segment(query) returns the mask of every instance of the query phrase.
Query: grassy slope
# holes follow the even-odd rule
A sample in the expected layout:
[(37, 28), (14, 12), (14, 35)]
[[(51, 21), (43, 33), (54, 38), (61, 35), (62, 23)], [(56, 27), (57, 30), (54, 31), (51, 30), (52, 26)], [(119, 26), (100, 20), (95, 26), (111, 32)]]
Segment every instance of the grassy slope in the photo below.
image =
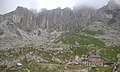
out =
[(111, 47), (107, 47), (101, 48), (100, 52), (102, 57), (102, 59), (103, 59), (108, 62), (117, 62), (117, 54), (119, 54), (120, 52), (120, 46), (114, 46), (116, 47), (109, 46)]
[[(10, 58), (8, 54), (13, 55), (13, 59), (15, 57), (17, 58), (19, 55), (24, 55), (32, 51), (33, 52), (38, 55), (43, 57), (48, 60), (49, 60), (49, 63), (48, 62), (46, 66), (46, 64), (37, 63), (33, 61), (29, 61), (29, 62), (24, 59), (25, 60), (21, 61), (23, 65), (23, 67), (21, 68), (9, 68), (7, 69), (0, 67), (0, 71), (5, 72), (17, 72), (21, 71), (24, 72), (28, 72), (26, 71), (27, 69), (31, 72), (40, 72), (38, 71), (45, 72), (63, 72), (65, 65), (61, 65), (57, 64), (57, 65), (51, 62), (50, 61), (51, 61), (51, 57), (48, 55), (53, 53), (53, 51), (47, 51), (47, 52), (32, 48), (20, 48), (22, 49), (22, 53), (18, 51), (16, 51), (13, 49), (6, 51), (1, 51), (1, 52), (0, 56), (5, 58), (2, 59), (12, 59), (12, 58)], [(71, 47), (71, 51), (73, 51), (73, 53), (68, 52), (58, 53), (59, 54), (55, 56), (58, 57), (56, 56), (60, 56), (59, 58), (63, 60), (68, 59), (69, 61), (69, 58), (72, 54), (74, 58), (75, 55), (77, 55), (81, 57), (84, 53), (84, 55), (88, 53), (87, 52), (91, 51), (95, 51), (99, 49), (101, 49), (100, 51), (102, 58), (102, 59), (106, 60), (106, 61), (110, 60), (111, 62), (116, 61), (116, 57), (117, 53), (120, 53), (120, 47), (111, 47), (95, 48), (90, 48), (86, 46), (80, 45), (82, 46), (75, 46), (75, 45)], [(112, 68), (107, 67), (109, 68), (99, 67), (101, 68), (97, 68), (101, 71), (103, 71), (103, 70), (107, 72), (108, 71)], [(76, 66), (70, 66), (70, 68), (66, 70), (72, 70), (72, 67), (75, 71), (75, 69), (78, 70), (78, 68), (73, 68)], [(91, 69), (90, 72), (95, 72), (95, 70), (93, 69)], [(50, 68), (50, 67), (52, 63), (52, 68)], [(106, 59), (107, 57), (107, 60)]]
[[(0, 67), (0, 71), (5, 72), (27, 72), (27, 68), (30, 72), (41, 72), (39, 71), (44, 72), (63, 72), (64, 68), (64, 65), (57, 66), (53, 64), (53, 62), (51, 62), (51, 58), (53, 58), (49, 55), (55, 53), (59, 53), (58, 54), (54, 56), (57, 57), (62, 60), (64, 61), (65, 60), (69, 60), (70, 58), (74, 58), (76, 54), (77, 55), (80, 56), (81, 58), (81, 56), (86, 54), (91, 51), (94, 52), (98, 51), (98, 49), (100, 53), (103, 60), (109, 62), (116, 62), (117, 60), (116, 56), (117, 56), (118, 53), (120, 53), (120, 47), (106, 47), (104, 43), (101, 41), (91, 36), (87, 35), (88, 36), (82, 35), (79, 33), (69, 33), (65, 34), (57, 39), (56, 42), (57, 43), (61, 41), (65, 44), (67, 44), (71, 46), (70, 50), (73, 52), (67, 51), (60, 52), (56, 51), (42, 51), (38, 49), (32, 48), (20, 48), (16, 50), (17, 49), (12, 49), (4, 51), (5, 50), (0, 50), (0, 58), (3, 60), (7, 59), (12, 60), (13, 58), (17, 58), (22, 55), (24, 56), (25, 55), (28, 53), (32, 52), (37, 55), (40, 56), (45, 59), (49, 61), (46, 66), (44, 65), (39, 64), (41, 63), (32, 62), (34, 61), (28, 62), (24, 59), (22, 62), (23, 66), (22, 68), (9, 68), (7, 69)], [(108, 72), (111, 68), (97, 68), (101, 70), (101, 72), (104, 71), (104, 72)], [(53, 65), (52, 69), (50, 68), (49, 67), (49, 63), (50, 65), (52, 63)], [(75, 45), (75, 41), (76, 41), (80, 44), (79, 45)], [(95, 72), (95, 70), (93, 69), (91, 69), (90, 72)], [(75, 66), (70, 66), (72, 67), (67, 70), (73, 69), (72, 68)], [(95, 46), (88, 46), (92, 44)], [(92, 35), (96, 35), (94, 34), (89, 34)]]
[(95, 31), (91, 31), (87, 29), (85, 29), (81, 31), (84, 32), (87, 34), (93, 35), (100, 34), (98, 35), (103, 35), (105, 33), (101, 30)]
[(118, 58), (117, 60), (117, 54), (119, 54), (120, 52), (120, 46), (116, 47), (110, 47), (112, 46), (108, 47), (104, 47), (100, 48), (95, 47), (97, 48), (91, 48), (84, 46), (73, 46), (73, 50), (75, 54), (81, 57), (82, 55), (86, 55), (88, 52), (95, 52), (99, 50), (100, 54), (102, 58), (105, 62), (117, 62)]
[[(99, 51), (103, 60), (109, 62), (116, 62), (117, 60), (117, 54), (119, 54), (120, 52), (120, 46), (112, 47), (113, 46), (106, 47), (104, 43), (100, 40), (95, 38), (94, 37), (95, 34), (104, 34), (100, 31), (98, 32), (94, 32), (86, 30), (83, 32), (85, 32), (90, 35), (85, 36), (87, 35), (80, 35), (82, 34), (80, 32), (76, 32), (78, 33), (73, 32), (65, 34), (57, 39), (56, 42), (56, 43), (61, 41), (65, 44), (71, 45), (73, 48), (71, 49), (75, 52), (73, 53), (81, 57), (83, 55), (87, 54), (87, 53), (92, 51), (93, 52)], [(75, 43), (75, 41), (76, 41), (80, 44), (76, 46)], [(95, 45), (92, 47), (88, 46), (91, 44)], [(92, 35), (94, 36), (91, 36)]]
[(70, 33), (66, 34), (60, 37), (55, 41), (58, 42), (62, 41), (64, 44), (75, 45), (75, 41), (76, 41), (81, 45), (88, 45), (93, 44), (98, 47), (105, 46), (105, 44), (101, 41), (98, 39), (88, 36), (82, 35), (79, 33)]

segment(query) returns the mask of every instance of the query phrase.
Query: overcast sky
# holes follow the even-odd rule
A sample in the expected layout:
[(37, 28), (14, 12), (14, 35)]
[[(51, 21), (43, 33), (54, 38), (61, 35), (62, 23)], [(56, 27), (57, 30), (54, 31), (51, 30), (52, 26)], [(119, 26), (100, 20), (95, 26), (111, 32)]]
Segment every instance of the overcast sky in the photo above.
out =
[(28, 9), (32, 8), (40, 10), (42, 8), (53, 9), (59, 7), (63, 8), (67, 7), (71, 7), (71, 8), (76, 5), (88, 5), (92, 6), (96, 8), (99, 8), (107, 4), (109, 0), (0, 0), (0, 14), (3, 14), (9, 12), (13, 10), (15, 10), (16, 7), (19, 6), (27, 7)]

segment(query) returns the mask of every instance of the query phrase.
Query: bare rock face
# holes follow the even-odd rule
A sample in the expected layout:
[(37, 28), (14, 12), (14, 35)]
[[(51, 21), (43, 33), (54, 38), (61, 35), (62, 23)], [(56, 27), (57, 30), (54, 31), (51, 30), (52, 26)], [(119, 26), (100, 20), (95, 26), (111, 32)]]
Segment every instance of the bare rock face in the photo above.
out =
[(36, 28), (36, 24), (35, 15), (31, 12), (26, 9), (19, 7), (18, 7), (14, 13), (12, 17), (12, 21), (18, 24), (17, 25), (17, 26), (28, 31), (31, 31), (35, 29)]
[(5, 20), (11, 20), (16, 26), (25, 31), (29, 32), (33, 32), (36, 28), (40, 28), (45, 29), (49, 32), (56, 30), (59, 31), (63, 31), (71, 29), (77, 27), (81, 27), (81, 25), (84, 26), (88, 24), (90, 21), (91, 16), (92, 18), (91, 14), (94, 10), (87, 8), (83, 9), (85, 8), (78, 10), (72, 10), (69, 8), (63, 8), (65, 9), (58, 8), (51, 10), (45, 10), (47, 9), (40, 10), (42, 11), (37, 14), (35, 14), (31, 11), (26, 8), (21, 7), (17, 7), (15, 11), (9, 13), (2, 16), (0, 16), (0, 20), (1, 22)]
[(43, 10), (38, 14), (37, 21), (38, 26), (44, 29), (48, 29), (49, 31), (56, 30), (58, 30), (56, 31), (62, 30), (60, 31), (68, 29), (70, 26), (69, 27), (72, 13), (72, 10), (69, 8), (62, 9), (60, 8), (56, 8), (58, 9), (48, 10)]
[(0, 25), (0, 35), (1, 33), (0, 38), (0, 46), (3, 47), (5, 46), (8, 47), (12, 44), (9, 43), (16, 41), (14, 40), (18, 40), (22, 38), (22, 36), (20, 32), (16, 26), (14, 25), (15, 24), (10, 21), (10, 20), (7, 20), (3, 21)]
[(4, 21), (0, 23), (0, 49), (3, 48), (8, 48), (19, 47), (30, 46), (28, 45), (33, 46), (38, 46), (42, 44), (47, 42), (48, 40), (48, 35), (47, 37), (48, 33), (47, 32), (39, 28), (40, 29), (37, 29), (30, 33), (29, 31), (29, 33), (21, 29), (14, 24), (16, 23), (14, 23), (10, 20), (4, 20)]
[(117, 3), (117, 0), (110, 0), (107, 5), (97, 10), (94, 17), (95, 17), (96, 21), (100, 21), (103, 22), (103, 23), (108, 25), (115, 29), (120, 30), (120, 23), (119, 25), (120, 21), (120, 4)]
[(120, 6), (118, 2), (117, 4), (117, 0), (110, 0), (106, 6), (110, 9), (120, 9)]
[(59, 59), (54, 57), (52, 59), (53, 62), (57, 63), (61, 63), (63, 62)]
[(35, 30), (37, 28), (36, 23), (36, 15), (30, 11), (26, 8), (20, 7), (18, 6), (15, 11), (9, 13), (4, 15), (3, 14), (3, 18), (2, 16), (3, 20), (10, 20), (17, 26), (22, 29), (26, 31), (30, 31), (28, 32)]
[(90, 19), (92, 16), (92, 14), (90, 13), (94, 12), (94, 9), (90, 8), (85, 8), (85, 9), (83, 8), (79, 10), (73, 9), (75, 10), (72, 10), (69, 8), (60, 9), (62, 8), (55, 8), (57, 9), (49, 10), (43, 9), (42, 11), (38, 13), (37, 20), (37, 25), (40, 27), (44, 29), (47, 29), (49, 31), (54, 31), (52, 30), (60, 31), (64, 31), (69, 30), (73, 28), (79, 27), (80, 28), (83, 26), (87, 25), (90, 21)]
[(115, 0), (110, 0), (108, 4), (105, 6), (95, 11), (94, 9), (87, 7), (74, 7), (72, 11), (70, 8), (63, 8), (65, 9), (58, 8), (51, 10), (42, 9), (39, 13), (36, 14), (26, 8), (21, 7), (17, 7), (15, 11), (9, 13), (2, 16), (1, 14), (0, 17), (0, 21), (7, 20), (5, 19), (13, 21), (14, 24), (21, 29), (28, 32), (33, 32), (35, 29), (40, 28), (45, 29), (50, 32), (55, 30), (58, 31), (63, 31), (70, 30), (70, 29), (78, 27), (79, 28), (84, 27), (89, 24), (92, 24), (90, 23), (97, 21), (95, 20), (99, 21), (106, 22), (104, 23), (111, 21), (109, 22), (113, 22), (115, 23), (115, 27), (120, 26), (118, 25), (119, 21), (118, 19), (120, 18), (120, 8), (119, 4), (117, 4)]
[(91, 31), (96, 31), (100, 30), (103, 31), (104, 34), (102, 35), (97, 34), (99, 35), (95, 35), (95, 38), (99, 39), (105, 43), (107, 47), (108, 46), (112, 46), (110, 45), (115, 46), (120, 46), (120, 31), (117, 30), (109, 26), (104, 24), (105, 23), (100, 22), (96, 22), (91, 25), (86, 26), (85, 28), (90, 30)]
[(65, 9), (58, 8), (51, 10), (42, 9), (39, 13), (36, 13), (36, 14), (26, 8), (21, 7), (17, 7), (16, 10), (11, 12), (4, 15), (0, 15), (0, 47), (5, 47), (3, 46), (10, 47), (14, 47), (30, 45), (37, 46), (45, 43), (52, 40), (48, 40), (50, 39), (54, 40), (54, 36), (50, 33), (55, 31), (58, 32), (56, 36), (60, 34), (60, 32), (65, 32), (70, 30), (73, 29), (77, 28), (78, 29), (83, 28), (89, 25), (91, 25), (96, 22), (102, 22), (104, 25), (109, 26), (113, 29), (119, 31), (120, 31), (120, 9), (119, 4), (117, 4), (114, 0), (110, 0), (110, 2), (105, 6), (97, 10), (91, 9), (93, 8), (85, 7), (81, 8), (77, 7), (74, 7), (72, 11), (70, 8), (63, 8)]

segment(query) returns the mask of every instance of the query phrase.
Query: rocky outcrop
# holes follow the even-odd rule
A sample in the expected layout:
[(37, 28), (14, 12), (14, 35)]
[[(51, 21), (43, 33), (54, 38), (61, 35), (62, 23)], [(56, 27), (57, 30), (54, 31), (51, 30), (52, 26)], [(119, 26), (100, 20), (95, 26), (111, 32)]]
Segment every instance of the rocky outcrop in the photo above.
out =
[(98, 35), (100, 34), (95, 35), (95, 38), (99, 39), (105, 43), (107, 47), (108, 46), (112, 46), (110, 45), (115, 46), (120, 46), (120, 31), (117, 30), (107, 25), (106, 25), (102, 22), (95, 22), (91, 25), (89, 25), (84, 28), (87, 29), (93, 32), (96, 31), (101, 31), (104, 33), (102, 34)]
[(107, 5), (97, 10), (94, 17), (95, 17), (96, 21), (100, 21), (105, 23), (103, 24), (106, 24), (110, 26), (115, 29), (120, 30), (120, 24), (119, 26), (120, 20), (120, 5), (115, 1), (117, 0), (110, 0)]
[(62, 9), (60, 8), (56, 8), (58, 9), (48, 10), (43, 9), (45, 10), (43, 10), (38, 14), (37, 21), (38, 26), (44, 29), (47, 29), (48, 31), (53, 30), (61, 31), (70, 30), (72, 28), (84, 26), (88, 24), (89, 24), (90, 20), (92, 14), (90, 13), (94, 12), (94, 10), (90, 8), (85, 8), (85, 9), (83, 8), (78, 10), (77, 8), (77, 11), (75, 7), (74, 10), (69, 9), (71, 8), (66, 8)]
[(59, 59), (54, 57), (52, 59), (53, 62), (57, 63), (61, 63), (63, 62)]
[(26, 8), (21, 7), (17, 7), (16, 10), (11, 12), (4, 15), (0, 15), (0, 35), (1, 47), (7, 46), (8, 47), (22, 45), (29, 45), (27, 44), (34, 45), (35, 43), (35, 46), (40, 45), (46, 42), (50, 41), (52, 41), (48, 39), (50, 39), (54, 40), (54, 36), (51, 34), (49, 33), (56, 31), (59, 36), (60, 32), (65, 32), (75, 28), (78, 29), (86, 27), (86, 26), (94, 24), (96, 22), (100, 22), (107, 26), (109, 26), (113, 29), (119, 31), (120, 31), (120, 9), (119, 4), (117, 4), (114, 0), (110, 0), (110, 2), (105, 6), (97, 10), (91, 9), (93, 8), (85, 7), (74, 7), (72, 11), (70, 8), (63, 8), (65, 9), (58, 8), (51, 10), (42, 9), (39, 13), (36, 13), (31, 11)]
[(117, 2), (117, 0), (110, 0), (106, 6), (107, 7), (110, 9), (120, 9), (120, 6)]
[(37, 19), (37, 23), (40, 27), (44, 29), (48, 29), (49, 31), (52, 30), (56, 30), (58, 31), (61, 30), (59, 31), (66, 30), (70, 27), (71, 27), (70, 23), (71, 25), (70, 19), (71, 21), (71, 16), (73, 11), (69, 8), (62, 9), (60, 8), (56, 8), (58, 9), (48, 10), (42, 10), (38, 15)]
[(14, 23), (10, 20), (4, 20), (4, 21), (0, 23), (0, 49), (3, 48), (1, 49), (8, 48), (18, 47), (31, 46), (38, 46), (43, 44), (47, 42), (48, 40), (48, 35), (51, 36), (50, 34), (49, 34), (45, 31), (39, 28), (30, 33), (27, 32), (22, 29), (21, 29), (14, 24), (16, 23)]
[(118, 27), (119, 26), (120, 28), (119, 24), (118, 26), (119, 20), (118, 20), (120, 17), (120, 8), (119, 4), (116, 3), (115, 0), (110, 0), (108, 4), (105, 6), (97, 10), (91, 9), (93, 8), (85, 7), (74, 7), (72, 11), (70, 8), (63, 8), (65, 9), (58, 8), (51, 10), (42, 9), (39, 13), (36, 14), (29, 10), (25, 8), (21, 7), (17, 7), (15, 11), (9, 13), (2, 16), (1, 14), (0, 18), (0, 22), (1, 21), (8, 19), (12, 21), (13, 21), (13, 24), (14, 22), (16, 26), (25, 31), (30, 32), (34, 31), (36, 28), (40, 28), (45, 29), (50, 32), (54, 30), (61, 31), (70, 30), (70, 29), (78, 27), (79, 28), (83, 27), (89, 24), (92, 24), (92, 22), (99, 21), (101, 21), (105, 23), (110, 23), (114, 24), (112, 23), (116, 24), (112, 26)]
[(36, 15), (26, 8), (25, 8), (18, 6), (15, 11), (13, 11), (9, 13), (2, 16), (1, 17), (1, 21), (7, 20), (11, 20), (16, 26), (24, 30), (29, 32), (35, 30), (37, 28), (36, 23)]
[(76, 11), (76, 7), (74, 10), (72, 10), (69, 8), (63, 8), (65, 9), (58, 8), (51, 10), (42, 9), (38, 14), (35, 14), (31, 11), (25, 8), (21, 7), (17, 7), (16, 10), (7, 14), (6, 14), (2, 16), (4, 17), (0, 16), (0, 21), (6, 20), (10, 20), (14, 23), (15, 23), (16, 26), (25, 31), (30, 32), (34, 31), (37, 28), (47, 29), (49, 31), (57, 30), (58, 31), (63, 31), (68, 30), (75, 27), (81, 27), (82, 24), (84, 26), (90, 22), (91, 14), (91, 12), (95, 11), (93, 10), (88, 8), (84, 8), (77, 10)]

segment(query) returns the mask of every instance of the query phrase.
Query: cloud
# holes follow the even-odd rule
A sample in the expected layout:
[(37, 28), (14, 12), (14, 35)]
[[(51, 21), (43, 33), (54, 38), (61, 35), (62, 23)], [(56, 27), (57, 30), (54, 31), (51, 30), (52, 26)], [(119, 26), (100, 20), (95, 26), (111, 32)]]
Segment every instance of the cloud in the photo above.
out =
[(119, 4), (120, 6), (120, 0), (115, 0), (117, 4)]
[(70, 0), (37, 0), (35, 1), (31, 1), (31, 8), (35, 8), (39, 9), (43, 8), (52, 9), (59, 7), (63, 8), (68, 7), (72, 7), (74, 2), (76, 1)]
[[(67, 7), (71, 7), (71, 8), (75, 5), (85, 5), (92, 6), (96, 8), (99, 8), (106, 4), (109, 0), (0, 0), (0, 14), (2, 14), (10, 11), (15, 10), (15, 9), (17, 6), (21, 6), (26, 7), (30, 9), (30, 8), (39, 9), (43, 8), (52, 9), (59, 7), (63, 8)], [(118, 1), (120, 2), (119, 0)]]
[(84, 5), (91, 6), (95, 8), (99, 8), (107, 4), (109, 0), (76, 0), (75, 5)]
[(10, 1), (6, 0), (0, 0), (0, 14), (3, 14), (11, 11), (16, 9), (17, 6), (21, 6), (29, 8), (30, 7), (30, 3), (29, 0), (8, 0)]

